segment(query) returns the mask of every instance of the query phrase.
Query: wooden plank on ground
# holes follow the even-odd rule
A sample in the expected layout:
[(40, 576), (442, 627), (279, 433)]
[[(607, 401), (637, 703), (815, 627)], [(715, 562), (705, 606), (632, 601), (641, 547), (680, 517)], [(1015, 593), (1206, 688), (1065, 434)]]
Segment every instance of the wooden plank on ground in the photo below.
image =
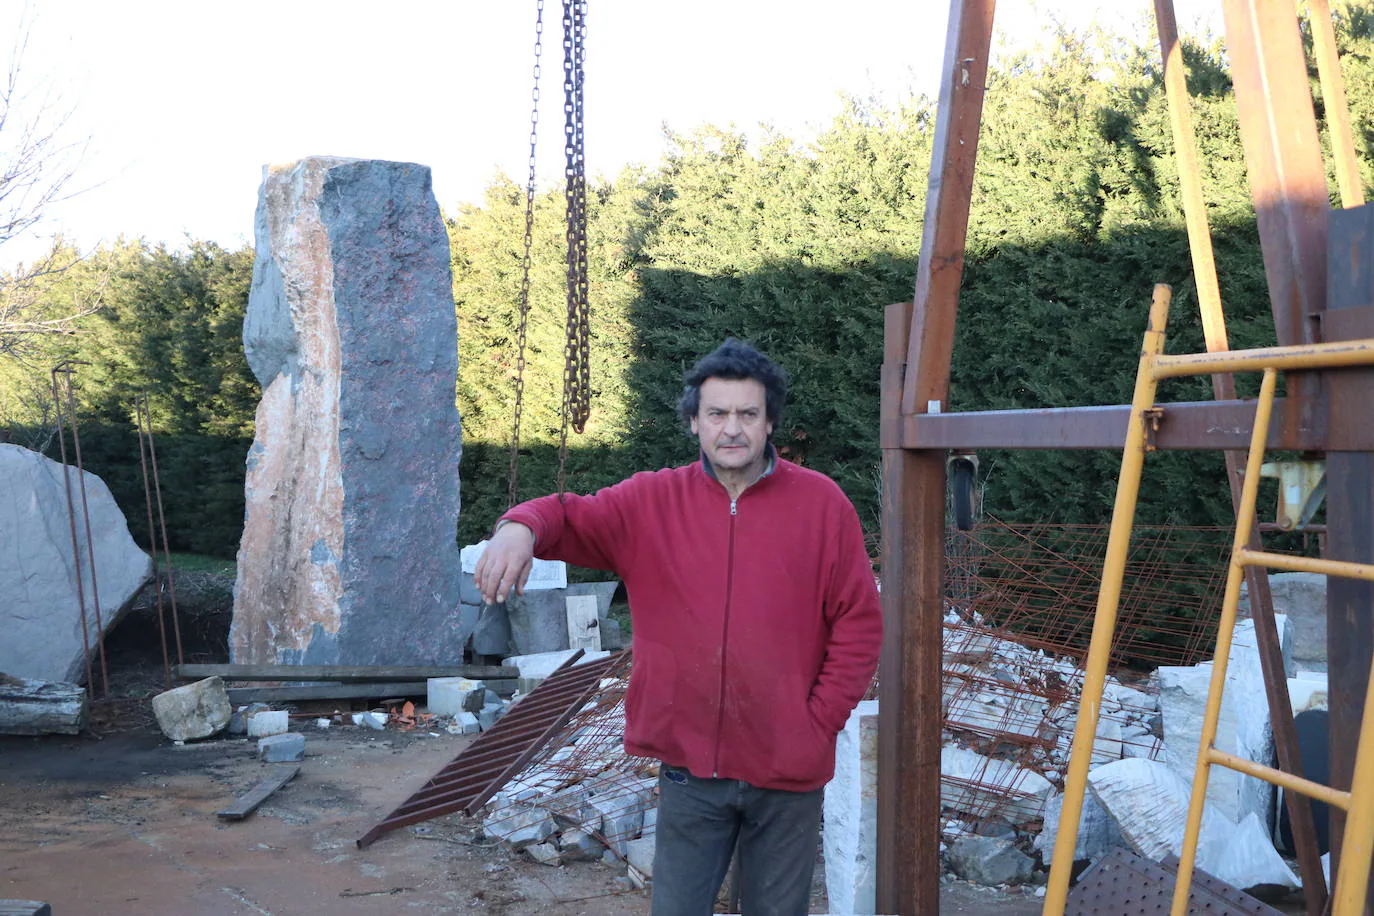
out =
[(229, 681), (323, 681), (342, 682), (419, 681), (436, 677), (464, 677), (476, 679), (517, 678), (519, 673), (516, 667), (489, 665), (375, 666), (309, 665), (289, 665), (183, 664), (174, 667), (176, 677), (188, 680), (197, 680), (215, 675)]
[(253, 811), (264, 801), (298, 774), (301, 766), (293, 764), (277, 765), (269, 777), (261, 781), (251, 790), (238, 798), (228, 807), (217, 812), (218, 817), (225, 820), (241, 820)]

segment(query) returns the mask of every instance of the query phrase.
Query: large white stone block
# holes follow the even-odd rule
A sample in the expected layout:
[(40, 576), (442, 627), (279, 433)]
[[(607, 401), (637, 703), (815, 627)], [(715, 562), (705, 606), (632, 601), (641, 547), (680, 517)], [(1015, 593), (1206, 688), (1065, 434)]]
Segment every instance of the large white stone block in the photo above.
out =
[[(1131, 757), (1089, 772), (1088, 788), (1116, 822), (1124, 838), (1134, 851), (1154, 862), (1181, 852), (1189, 801), (1189, 785), (1164, 763)], [(1209, 803), (1204, 810), (1197, 862), (1198, 867), (1242, 890), (1266, 883), (1294, 888), (1301, 883), (1278, 854), (1256, 815), (1250, 812), (1238, 825)]]
[[(79, 683), (85, 682), (84, 645), (91, 646), (92, 665), (98, 679), (97, 638), (115, 625), (152, 573), (151, 559), (135, 545), (125, 517), (104, 482), (94, 474), (68, 469), (39, 453), (13, 444), (0, 443), (0, 600), (0, 672), (35, 681)], [(74, 555), (66, 492), (69, 481), (76, 512), (78, 538)], [(88, 548), (81, 506), (81, 486), (84, 481), (94, 555)], [(76, 569), (80, 560), (80, 597), (84, 597), (86, 631), (84, 640)]]
[(878, 700), (862, 701), (852, 713), (837, 739), (835, 776), (825, 789), (823, 843), (826, 884), (831, 912), (835, 914), (874, 914), (875, 910)]
[[(1272, 764), (1273, 738), (1253, 622), (1247, 620), (1237, 623), (1227, 670), (1227, 680), (1214, 747), (1262, 764)], [(1166, 763), (1187, 784), (1192, 784), (1212, 670), (1211, 662), (1189, 667), (1170, 666), (1158, 668)], [(1269, 822), (1272, 814), (1272, 791), (1267, 783), (1225, 768), (1214, 767), (1210, 773), (1207, 799), (1222, 815), (1236, 823), (1254, 812), (1264, 824)], [(1282, 643), (1292, 644), (1287, 617), (1275, 617)]]
[(1006, 760), (990, 758), (968, 749), (947, 745), (941, 751), (941, 802), (944, 807), (980, 817), (994, 817), (1014, 824), (1041, 817), (1045, 802), (1054, 786), (1039, 773)]

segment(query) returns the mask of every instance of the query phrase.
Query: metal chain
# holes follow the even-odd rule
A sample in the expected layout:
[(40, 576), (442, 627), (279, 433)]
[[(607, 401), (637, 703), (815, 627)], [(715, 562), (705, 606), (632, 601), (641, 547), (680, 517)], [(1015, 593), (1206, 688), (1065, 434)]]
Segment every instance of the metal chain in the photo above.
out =
[(530, 121), (528, 173), (526, 188), (525, 215), (517, 339), (517, 352), (513, 426), (510, 450), (508, 507), (513, 507), (518, 501), (518, 463), (524, 384), (524, 373), (531, 285), (532, 251), (536, 185), (536, 155), (541, 65), (544, 0), (537, 0), (534, 53), (532, 104)]
[(567, 243), (567, 310), (563, 404), (558, 479), (558, 492), (564, 492), (568, 429), (569, 425), (578, 433), (583, 433), (590, 411), (589, 347), (589, 282), (588, 278), (584, 116), (584, 81), (586, 0), (564, 0), (564, 68)]

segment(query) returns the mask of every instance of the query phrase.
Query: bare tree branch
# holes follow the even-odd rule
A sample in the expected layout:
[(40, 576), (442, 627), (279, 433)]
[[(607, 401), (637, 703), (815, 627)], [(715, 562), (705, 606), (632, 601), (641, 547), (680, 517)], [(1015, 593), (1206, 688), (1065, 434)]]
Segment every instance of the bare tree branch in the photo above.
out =
[[(53, 92), (36, 87), (32, 93), (24, 91), (21, 76), (32, 21), (27, 9), (20, 22), (7, 73), (0, 77), (0, 245), (36, 227), (53, 205), (71, 196), (71, 187), (87, 144), (67, 142), (65, 138), (72, 113)], [(30, 359), (41, 349), (40, 341), (51, 336), (78, 333), (81, 320), (101, 307), (103, 288), (84, 302), (58, 311), (43, 296), (50, 280), (80, 261), (56, 243), (47, 255), (30, 265), (20, 265), (12, 273), (0, 274), (0, 358)]]

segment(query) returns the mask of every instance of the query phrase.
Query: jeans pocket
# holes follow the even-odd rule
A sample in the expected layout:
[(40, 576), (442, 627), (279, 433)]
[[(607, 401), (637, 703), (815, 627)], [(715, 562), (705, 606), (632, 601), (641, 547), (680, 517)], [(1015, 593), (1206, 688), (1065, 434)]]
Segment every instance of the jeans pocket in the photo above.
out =
[(685, 769), (664, 764), (661, 767), (662, 776), (669, 781), (682, 785), (687, 784), (689, 775), (688, 771)]

